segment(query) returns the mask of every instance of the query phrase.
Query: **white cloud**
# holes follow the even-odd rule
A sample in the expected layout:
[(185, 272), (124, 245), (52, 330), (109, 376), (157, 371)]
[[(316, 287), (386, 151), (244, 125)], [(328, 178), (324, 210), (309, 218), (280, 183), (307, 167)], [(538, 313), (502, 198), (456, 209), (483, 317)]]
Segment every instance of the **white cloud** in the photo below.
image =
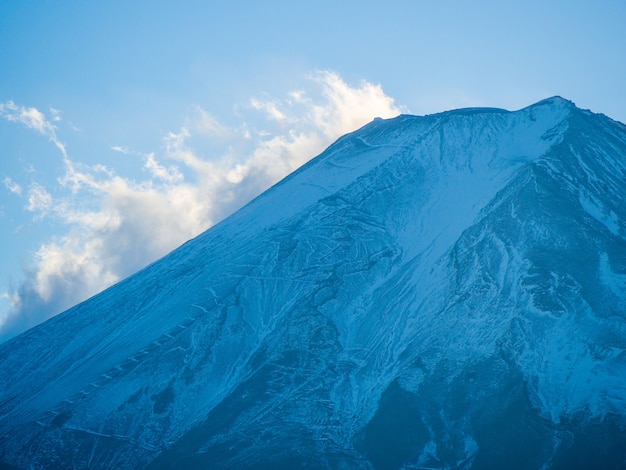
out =
[(54, 122), (58, 122), (62, 120), (60, 111), (52, 107), (50, 107), (50, 112), (52, 116), (52, 121)]
[(50, 207), (52, 202), (52, 198), (49, 192), (42, 186), (34, 182), (29, 188), (28, 197), (28, 203), (26, 209), (31, 212), (38, 212), (42, 215), (46, 213)]
[(222, 124), (212, 115), (200, 107), (196, 107), (196, 115), (189, 120), (194, 131), (200, 134), (219, 140), (224, 140), (238, 137), (236, 131)]
[(130, 152), (130, 151), (127, 147), (119, 146), (112, 146), (110, 147), (113, 151), (124, 154), (129, 154)]
[[(1, 306), (4, 302), (8, 305), (13, 309), (15, 306), (14, 302), (12, 302), (11, 296), (7, 293), (0, 293), (0, 304)], [(2, 325), (8, 320), (9, 314), (9, 310), (5, 309), (0, 309), (0, 325)], [(1, 342), (1, 337), (0, 340)]]
[(283, 112), (281, 112), (277, 104), (271, 100), (267, 101), (261, 101), (256, 98), (252, 98), (250, 102), (251, 106), (255, 109), (263, 111), (270, 118), (276, 121), (280, 122), (284, 122), (287, 118)]
[(144, 168), (148, 170), (153, 177), (171, 184), (181, 182), (184, 178), (182, 174), (176, 166), (165, 167), (158, 163), (155, 158), (153, 153), (147, 155), (145, 159)]
[(357, 128), (368, 122), (374, 117), (385, 118), (399, 114), (402, 110), (394, 105), (394, 100), (383, 93), (382, 86), (362, 81), (359, 87), (354, 88), (345, 83), (339, 75), (333, 72), (326, 71), (318, 73), (314, 78), (322, 87), (322, 92), (328, 106), (323, 103), (312, 103), (314, 123), (328, 135), (341, 135)]
[[(0, 115), (29, 127), (46, 136), (61, 150), (65, 167), (53, 200), (49, 191), (36, 183), (29, 187), (28, 210), (42, 214), (48, 214), (65, 228), (65, 235), (43, 242), (35, 254), (32, 268), (26, 275), (26, 280), (10, 294), (13, 306), (5, 325), (0, 325), (0, 336), (6, 337), (35, 324), (93, 294), (135, 271), (206, 229), (315, 156), (341, 135), (362, 126), (376, 117), (393, 117), (402, 111), (380, 87), (364, 81), (356, 86), (348, 85), (334, 72), (317, 72), (300, 88), (281, 97), (253, 98), (247, 107), (240, 108), (241, 123), (235, 127), (226, 127), (199, 106), (178, 131), (169, 132), (164, 138), (164, 150), (142, 155), (145, 179), (138, 181), (121, 175), (103, 165), (89, 166), (70, 159), (56, 137), (56, 128), (36, 109), (4, 104)], [(113, 146), (112, 150), (126, 154), (132, 152), (124, 146)], [(257, 111), (261, 111), (265, 118), (259, 126)]]
[(15, 194), (17, 195), (21, 195), (22, 193), (22, 189), (20, 185), (12, 181), (12, 179), (6, 176), (3, 182), (5, 186), (10, 192)]

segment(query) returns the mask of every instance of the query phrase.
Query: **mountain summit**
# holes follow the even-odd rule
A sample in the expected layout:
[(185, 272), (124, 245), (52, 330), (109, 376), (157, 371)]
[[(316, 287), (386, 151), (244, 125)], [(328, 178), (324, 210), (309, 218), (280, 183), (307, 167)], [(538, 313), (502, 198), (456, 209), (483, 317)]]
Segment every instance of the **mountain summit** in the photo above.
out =
[(626, 126), (556, 96), (515, 112), (475, 107), (422, 117), (405, 115), (389, 120), (377, 120), (346, 136), (226, 220), (126, 280), (0, 346), (0, 465), (9, 468), (376, 468), (535, 469), (622, 468), (626, 466)]

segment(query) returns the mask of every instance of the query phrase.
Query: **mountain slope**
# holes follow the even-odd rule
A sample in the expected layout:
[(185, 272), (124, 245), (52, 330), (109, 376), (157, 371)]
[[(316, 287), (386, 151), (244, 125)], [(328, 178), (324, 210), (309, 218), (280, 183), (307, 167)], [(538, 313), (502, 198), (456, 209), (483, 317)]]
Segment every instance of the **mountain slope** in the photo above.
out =
[(203, 468), (292, 468), (296, 467), (407, 468), (617, 468), (626, 464), (626, 128), (610, 119), (581, 110), (562, 98), (552, 98), (516, 112), (493, 109), (466, 109), (429, 116), (378, 120), (340, 139), (326, 151), (228, 219), (132, 277), (0, 347), (0, 462), (18, 467), (169, 468), (175, 465)]

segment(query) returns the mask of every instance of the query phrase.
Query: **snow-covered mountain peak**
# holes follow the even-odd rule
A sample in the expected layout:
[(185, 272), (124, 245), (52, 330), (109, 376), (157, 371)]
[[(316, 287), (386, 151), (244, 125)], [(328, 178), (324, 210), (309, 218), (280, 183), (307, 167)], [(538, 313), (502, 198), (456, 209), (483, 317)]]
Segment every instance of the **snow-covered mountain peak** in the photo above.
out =
[(549, 106), (553, 108), (559, 108), (557, 107), (572, 109), (576, 108), (575, 103), (572, 101), (557, 95), (550, 97), (542, 100), (528, 107), (532, 107)]
[[(403, 115), (387, 120), (377, 119), (360, 129), (341, 138), (319, 156), (269, 190), (273, 198), (259, 198), (235, 217), (247, 217), (248, 211), (256, 213), (255, 221), (271, 223), (290, 216), (327, 195), (332, 194), (382, 165), (392, 166), (400, 160), (410, 158), (426, 171), (437, 174), (438, 179), (447, 174), (458, 177), (460, 172), (474, 175), (474, 179), (483, 178), (506, 177), (501, 171), (508, 166), (511, 171), (520, 164), (540, 157), (561, 140), (568, 126), (567, 119), (571, 110), (564, 99), (555, 98), (553, 102), (547, 100), (519, 111), (513, 112), (492, 108), (475, 108), (450, 111), (426, 117)], [(281, 212), (273, 209), (274, 198), (284, 201)]]
[(619, 468), (626, 462), (626, 259), (626, 128), (608, 118), (581, 110), (557, 96), (515, 112), (482, 108), (374, 121), (334, 142), (326, 151), (224, 221), (132, 277), (0, 347), (0, 464), (22, 467), (131, 468), (295, 468), (573, 468), (577, 466)]

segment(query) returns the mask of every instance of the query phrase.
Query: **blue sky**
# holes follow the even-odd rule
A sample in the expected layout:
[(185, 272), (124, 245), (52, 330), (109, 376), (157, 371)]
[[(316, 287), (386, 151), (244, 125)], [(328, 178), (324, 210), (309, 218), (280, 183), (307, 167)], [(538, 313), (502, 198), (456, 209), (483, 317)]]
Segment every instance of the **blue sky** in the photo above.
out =
[(214, 224), (267, 187), (321, 151), (336, 138), (378, 116), (391, 117), (401, 112), (426, 114), (459, 107), (488, 106), (518, 109), (555, 94), (563, 96), (582, 106), (626, 123), (626, 3), (620, 0), (586, 1), (355, 1), (329, 2), (259, 1), (95, 2), (30, 0), (0, 3), (0, 302), (0, 342), (61, 311), (131, 273)]

